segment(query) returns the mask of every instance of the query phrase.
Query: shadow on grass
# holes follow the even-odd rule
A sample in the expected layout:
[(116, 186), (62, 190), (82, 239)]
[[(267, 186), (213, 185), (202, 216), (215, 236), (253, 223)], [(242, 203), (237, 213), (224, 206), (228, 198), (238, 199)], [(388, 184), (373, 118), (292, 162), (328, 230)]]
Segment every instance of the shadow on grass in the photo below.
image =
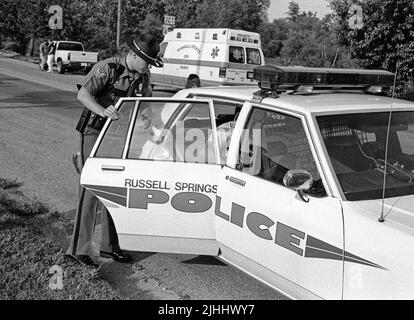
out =
[[(1, 263), (0, 274), (0, 300), (69, 300), (74, 299), (89, 300), (106, 299), (104, 300), (122, 299), (119, 291), (114, 289), (92, 269), (65, 261), (61, 247), (50, 232), (55, 226), (57, 222), (63, 221), (60, 232), (64, 233), (66, 223), (61, 215), (49, 212), (47, 208), (37, 200), (28, 199), (18, 188), (22, 184), (15, 181), (0, 179), (0, 259)], [(56, 279), (60, 279), (61, 285), (57, 287), (53, 286)], [(55, 273), (54, 270), (60, 270), (60, 273)]]

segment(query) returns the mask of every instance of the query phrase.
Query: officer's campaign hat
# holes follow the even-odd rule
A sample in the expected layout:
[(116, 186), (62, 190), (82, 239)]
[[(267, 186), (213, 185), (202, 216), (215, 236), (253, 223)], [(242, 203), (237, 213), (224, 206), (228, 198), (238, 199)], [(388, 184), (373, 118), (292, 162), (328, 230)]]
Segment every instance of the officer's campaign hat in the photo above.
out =
[(141, 58), (150, 64), (156, 67), (163, 67), (163, 63), (158, 54), (160, 49), (159, 44), (157, 37), (150, 33), (141, 34), (134, 40), (130, 34), (125, 34), (125, 41), (130, 49)]

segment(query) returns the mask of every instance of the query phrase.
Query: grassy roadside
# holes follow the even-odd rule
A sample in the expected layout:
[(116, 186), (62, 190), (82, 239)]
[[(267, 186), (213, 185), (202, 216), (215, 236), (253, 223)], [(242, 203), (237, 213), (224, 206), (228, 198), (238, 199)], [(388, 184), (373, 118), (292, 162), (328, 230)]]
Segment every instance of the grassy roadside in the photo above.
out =
[(20, 183), (0, 178), (0, 299), (27, 299), (56, 300), (79, 299), (122, 299), (121, 295), (96, 273), (89, 268), (76, 264), (64, 257), (64, 253), (61, 249), (68, 230), (72, 230), (69, 222), (57, 212), (50, 212), (39, 200), (26, 198), (19, 189)]

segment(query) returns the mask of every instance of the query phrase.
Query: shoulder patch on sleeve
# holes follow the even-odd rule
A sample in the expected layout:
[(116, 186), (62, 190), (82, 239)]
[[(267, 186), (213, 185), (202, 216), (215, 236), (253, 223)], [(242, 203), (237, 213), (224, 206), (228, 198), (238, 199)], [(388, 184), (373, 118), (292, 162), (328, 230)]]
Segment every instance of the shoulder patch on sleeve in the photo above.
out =
[(95, 72), (95, 76), (98, 78), (103, 78), (107, 76), (107, 74), (105, 70), (102, 67), (98, 68)]

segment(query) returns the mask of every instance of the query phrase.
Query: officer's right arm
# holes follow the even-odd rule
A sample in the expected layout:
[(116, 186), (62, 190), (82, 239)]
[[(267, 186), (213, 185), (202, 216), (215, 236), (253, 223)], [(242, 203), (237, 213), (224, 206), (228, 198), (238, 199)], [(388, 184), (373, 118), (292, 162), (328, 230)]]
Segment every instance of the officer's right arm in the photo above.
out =
[(117, 111), (114, 106), (110, 106), (106, 108), (102, 107), (101, 105), (97, 103), (94, 97), (85, 87), (81, 87), (78, 93), (77, 97), (80, 102), (88, 109), (95, 113), (104, 118), (108, 117), (114, 120), (118, 119)]
[(111, 77), (113, 76), (110, 69), (107, 64), (99, 64), (86, 76), (79, 90), (77, 98), (84, 106), (93, 112), (104, 118), (108, 117), (114, 120), (118, 119), (117, 112), (114, 106), (110, 106), (106, 108), (102, 106), (95, 100), (95, 96), (105, 89), (106, 85), (111, 82)]

